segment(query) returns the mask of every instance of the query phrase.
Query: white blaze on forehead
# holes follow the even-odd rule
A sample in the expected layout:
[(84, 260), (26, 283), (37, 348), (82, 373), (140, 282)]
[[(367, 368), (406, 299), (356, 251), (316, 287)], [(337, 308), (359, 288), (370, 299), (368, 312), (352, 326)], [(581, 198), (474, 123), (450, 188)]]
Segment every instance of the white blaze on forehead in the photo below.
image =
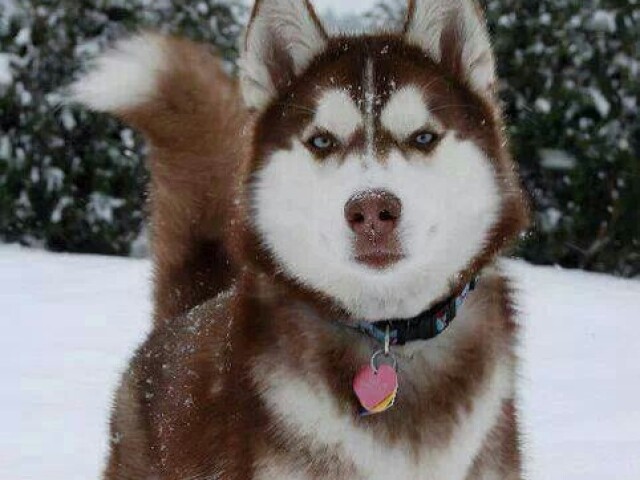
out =
[(364, 98), (366, 118), (365, 121), (366, 122), (365, 129), (366, 133), (367, 155), (370, 160), (372, 160), (375, 154), (375, 130), (374, 107), (376, 97), (374, 71), (374, 64), (372, 58), (367, 58), (365, 70), (365, 87)]
[(336, 89), (324, 93), (318, 102), (313, 124), (316, 128), (320, 128), (326, 130), (344, 140), (348, 140), (362, 124), (362, 116), (356, 104), (347, 91), (340, 89)]
[(434, 129), (438, 131), (442, 131), (442, 126), (430, 113), (422, 93), (416, 86), (405, 86), (392, 95), (382, 111), (381, 120), (382, 126), (392, 134), (396, 139), (403, 140), (413, 133), (425, 127)]

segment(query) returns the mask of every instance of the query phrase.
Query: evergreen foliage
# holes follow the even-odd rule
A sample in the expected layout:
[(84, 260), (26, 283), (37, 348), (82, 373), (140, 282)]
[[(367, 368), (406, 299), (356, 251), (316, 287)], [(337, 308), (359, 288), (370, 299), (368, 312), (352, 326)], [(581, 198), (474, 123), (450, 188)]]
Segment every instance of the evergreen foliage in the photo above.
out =
[(487, 12), (493, 30), (502, 88), (513, 148), (535, 208), (534, 229), (521, 248), (522, 255), (531, 261), (635, 276), (640, 274), (640, 125), (638, 114), (640, 91), (640, 6), (637, 0), (489, 0)]
[[(553, 264), (632, 276), (640, 275), (640, 121), (637, 113), (640, 95), (640, 9), (639, 0), (484, 0), (498, 59), (501, 87), (513, 148), (534, 206), (534, 228), (522, 243), (518, 253), (536, 263)], [(5, 0), (0, 9), (0, 238), (56, 250), (120, 254), (129, 254), (144, 220), (144, 174), (142, 143), (132, 131), (106, 116), (60, 105), (59, 89), (75, 75), (79, 66), (114, 39), (142, 27), (172, 32), (214, 44), (233, 70), (237, 41), (248, 12), (239, 0), (205, 0), (189, 2), (158, 0)], [(403, 22), (405, 0), (385, 0), (365, 16), (368, 23), (389, 28)]]

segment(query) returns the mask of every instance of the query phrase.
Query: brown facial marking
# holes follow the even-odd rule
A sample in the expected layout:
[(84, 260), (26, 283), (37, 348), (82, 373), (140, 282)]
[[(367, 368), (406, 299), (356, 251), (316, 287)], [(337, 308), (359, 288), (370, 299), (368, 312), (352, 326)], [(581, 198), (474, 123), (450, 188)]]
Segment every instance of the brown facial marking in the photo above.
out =
[(365, 151), (366, 145), (366, 138), (364, 130), (360, 127), (354, 134), (346, 145), (343, 151), (342, 156), (343, 161), (349, 154), (362, 153)]
[[(485, 152), (491, 140), (486, 135), (491, 133), (491, 125), (485, 124), (493, 121), (494, 114), (483, 101), (465, 89), (463, 83), (452, 74), (435, 64), (419, 49), (405, 45), (396, 38), (380, 36), (357, 39), (330, 39), (328, 51), (309, 67), (300, 80), (283, 93), (259, 119), (255, 145), (258, 149), (252, 168), (258, 168), (270, 151), (288, 147), (290, 138), (300, 138), (302, 132), (312, 120), (320, 94), (328, 89), (342, 88), (350, 93), (366, 118), (368, 101), (373, 112), (375, 161), (383, 161), (391, 149), (412, 150), (406, 145), (402, 145), (382, 128), (379, 118), (380, 114), (393, 92), (405, 85), (412, 84), (423, 90), (429, 109), (447, 130), (455, 130), (461, 137), (473, 139)], [(357, 137), (343, 145), (334, 153), (342, 158), (353, 152), (362, 151), (362, 138), (358, 133)], [(367, 63), (370, 59), (373, 63), (374, 98), (367, 100)]]

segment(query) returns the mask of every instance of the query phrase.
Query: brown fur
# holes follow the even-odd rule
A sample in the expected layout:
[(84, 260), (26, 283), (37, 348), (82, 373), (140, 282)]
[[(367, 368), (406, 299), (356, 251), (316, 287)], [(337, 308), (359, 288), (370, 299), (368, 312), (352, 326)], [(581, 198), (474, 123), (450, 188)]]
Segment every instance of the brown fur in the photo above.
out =
[(222, 240), (229, 224), (236, 169), (246, 155), (246, 149), (239, 137), (249, 118), (237, 93), (237, 84), (223, 71), (220, 61), (205, 47), (178, 38), (166, 38), (164, 47), (170, 54), (169, 67), (161, 79), (157, 94), (153, 99), (131, 111), (117, 112), (123, 119), (137, 128), (148, 138), (151, 149), (148, 162), (151, 173), (151, 239), (155, 270), (154, 313), (156, 320), (175, 318), (229, 286), (236, 273)]
[[(366, 338), (335, 323), (333, 319), (301, 302), (294, 301), (283, 291), (264, 280), (245, 278), (231, 294), (210, 301), (182, 317), (157, 328), (136, 354), (120, 391), (112, 424), (112, 455), (107, 477), (111, 480), (146, 478), (136, 472), (153, 472), (159, 478), (169, 480), (213, 477), (220, 472), (225, 479), (251, 479), (265, 449), (269, 458), (275, 454), (286, 463), (309, 462), (309, 478), (327, 479), (358, 478), (348, 458), (342, 458), (337, 451), (315, 449), (308, 440), (287, 429), (261, 400), (260, 371), (283, 367), (305, 378), (326, 378), (344, 413), (356, 418), (357, 404), (351, 389), (351, 381), (357, 368), (367, 362), (373, 344)], [(417, 450), (427, 444), (435, 448), (447, 443), (452, 428), (451, 413), (461, 408), (467, 410), (489, 371), (512, 355), (514, 326), (504, 280), (490, 274), (484, 279), (468, 305), (468, 312), (480, 312), (480, 317), (459, 319), (461, 323), (476, 323), (476, 327), (464, 333), (447, 354), (450, 360), (446, 368), (434, 371), (420, 359), (401, 356), (400, 389), (397, 405), (383, 415), (358, 419), (363, 427), (374, 429), (381, 442), (404, 443)], [(487, 471), (517, 472), (519, 457), (513, 405), (505, 404), (502, 419), (491, 434), (469, 477), (474, 480)], [(431, 371), (429, 381), (420, 380), (417, 372)]]
[[(422, 52), (392, 36), (374, 36), (356, 39), (330, 39), (328, 51), (313, 62), (299, 82), (281, 89), (280, 98), (254, 119), (240, 107), (238, 89), (204, 48), (181, 40), (167, 40), (172, 59), (156, 99), (119, 115), (146, 134), (153, 148), (150, 160), (155, 281), (155, 328), (133, 359), (119, 389), (111, 422), (111, 453), (105, 476), (109, 480), (147, 479), (180, 480), (216, 478), (242, 480), (255, 478), (259, 466), (274, 464), (303, 470), (308, 478), (327, 479), (362, 478), (357, 466), (336, 447), (319, 448), (312, 440), (289, 428), (266, 402), (270, 372), (282, 370), (327, 388), (341, 412), (389, 446), (404, 445), (416, 458), (422, 448), (440, 449), (450, 441), (459, 412), (467, 412), (496, 368), (514, 363), (515, 322), (508, 282), (498, 273), (486, 273), (451, 330), (431, 343), (433, 355), (446, 351), (446, 362), (413, 355), (413, 346), (400, 348), (400, 393), (395, 406), (383, 415), (359, 418), (351, 383), (356, 370), (365, 363), (376, 346), (371, 339), (344, 327), (352, 319), (331, 299), (301, 287), (283, 276), (250, 223), (249, 199), (252, 175), (268, 152), (285, 146), (288, 138), (308, 123), (316, 86), (327, 82), (329, 70), (337, 83), (359, 85), (364, 55), (389, 44), (389, 56), (378, 58), (376, 83), (382, 93), (390, 80), (415, 82), (430, 91), (439, 120), (463, 138), (470, 138), (488, 155), (497, 171), (505, 197), (501, 215), (483, 251), (471, 263), (452, 288), (457, 288), (492, 262), (497, 254), (526, 225), (526, 212), (504, 143), (499, 111), (488, 101), (468, 92), (463, 82), (426, 58)], [(493, 473), (504, 479), (520, 479), (520, 461), (515, 410), (509, 399), (469, 473), (469, 480)], [(389, 149), (394, 139), (381, 134), (379, 150)], [(248, 124), (254, 132), (250, 138), (242, 134)], [(235, 279), (235, 286), (217, 298), (212, 297), (230, 286)]]

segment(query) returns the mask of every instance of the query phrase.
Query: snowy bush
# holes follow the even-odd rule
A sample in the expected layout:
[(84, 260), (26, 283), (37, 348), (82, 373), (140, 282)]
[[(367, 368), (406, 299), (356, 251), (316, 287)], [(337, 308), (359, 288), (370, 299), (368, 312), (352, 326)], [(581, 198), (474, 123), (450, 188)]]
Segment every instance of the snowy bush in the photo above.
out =
[[(640, 0), (483, 0), (493, 34), (502, 82), (501, 89), (515, 154), (534, 205), (534, 228), (519, 250), (522, 256), (537, 263), (552, 263), (631, 276), (640, 274), (640, 123), (637, 112), (640, 95)], [(71, 80), (79, 65), (114, 38), (139, 27), (152, 27), (212, 42), (232, 64), (241, 27), (246, 18), (246, 8), (232, 0), (177, 2), (166, 0), (86, 0), (71, 2), (52, 0), (6, 0), (0, 6), (0, 236), (6, 240), (38, 245), (57, 250), (126, 254), (142, 242), (136, 241), (144, 216), (144, 173), (142, 144), (134, 133), (106, 117), (60, 106), (56, 91)], [(405, 0), (385, 0), (366, 16), (367, 23), (389, 27), (402, 23)], [(342, 19), (348, 27), (356, 26), (357, 18)]]
[(488, 0), (488, 17), (493, 30), (501, 77), (504, 82), (502, 88), (515, 156), (518, 160), (535, 208), (535, 225), (532, 233), (525, 241), (521, 250), (524, 257), (538, 263), (559, 263), (565, 266), (611, 272), (631, 276), (640, 274), (640, 123), (637, 118), (640, 92), (640, 4), (637, 0)]
[(74, 2), (51, 0), (11, 0), (0, 3), (0, 194), (0, 235), (5, 240), (41, 246), (54, 250), (116, 254), (128, 254), (140, 231), (144, 217), (145, 168), (142, 161), (143, 147), (139, 138), (129, 129), (108, 117), (61, 105), (60, 89), (71, 81), (80, 66), (115, 38), (142, 27), (184, 34), (192, 38), (212, 42), (229, 61), (234, 59), (245, 8), (232, 1), (175, 2), (167, 0), (86, 0)]

